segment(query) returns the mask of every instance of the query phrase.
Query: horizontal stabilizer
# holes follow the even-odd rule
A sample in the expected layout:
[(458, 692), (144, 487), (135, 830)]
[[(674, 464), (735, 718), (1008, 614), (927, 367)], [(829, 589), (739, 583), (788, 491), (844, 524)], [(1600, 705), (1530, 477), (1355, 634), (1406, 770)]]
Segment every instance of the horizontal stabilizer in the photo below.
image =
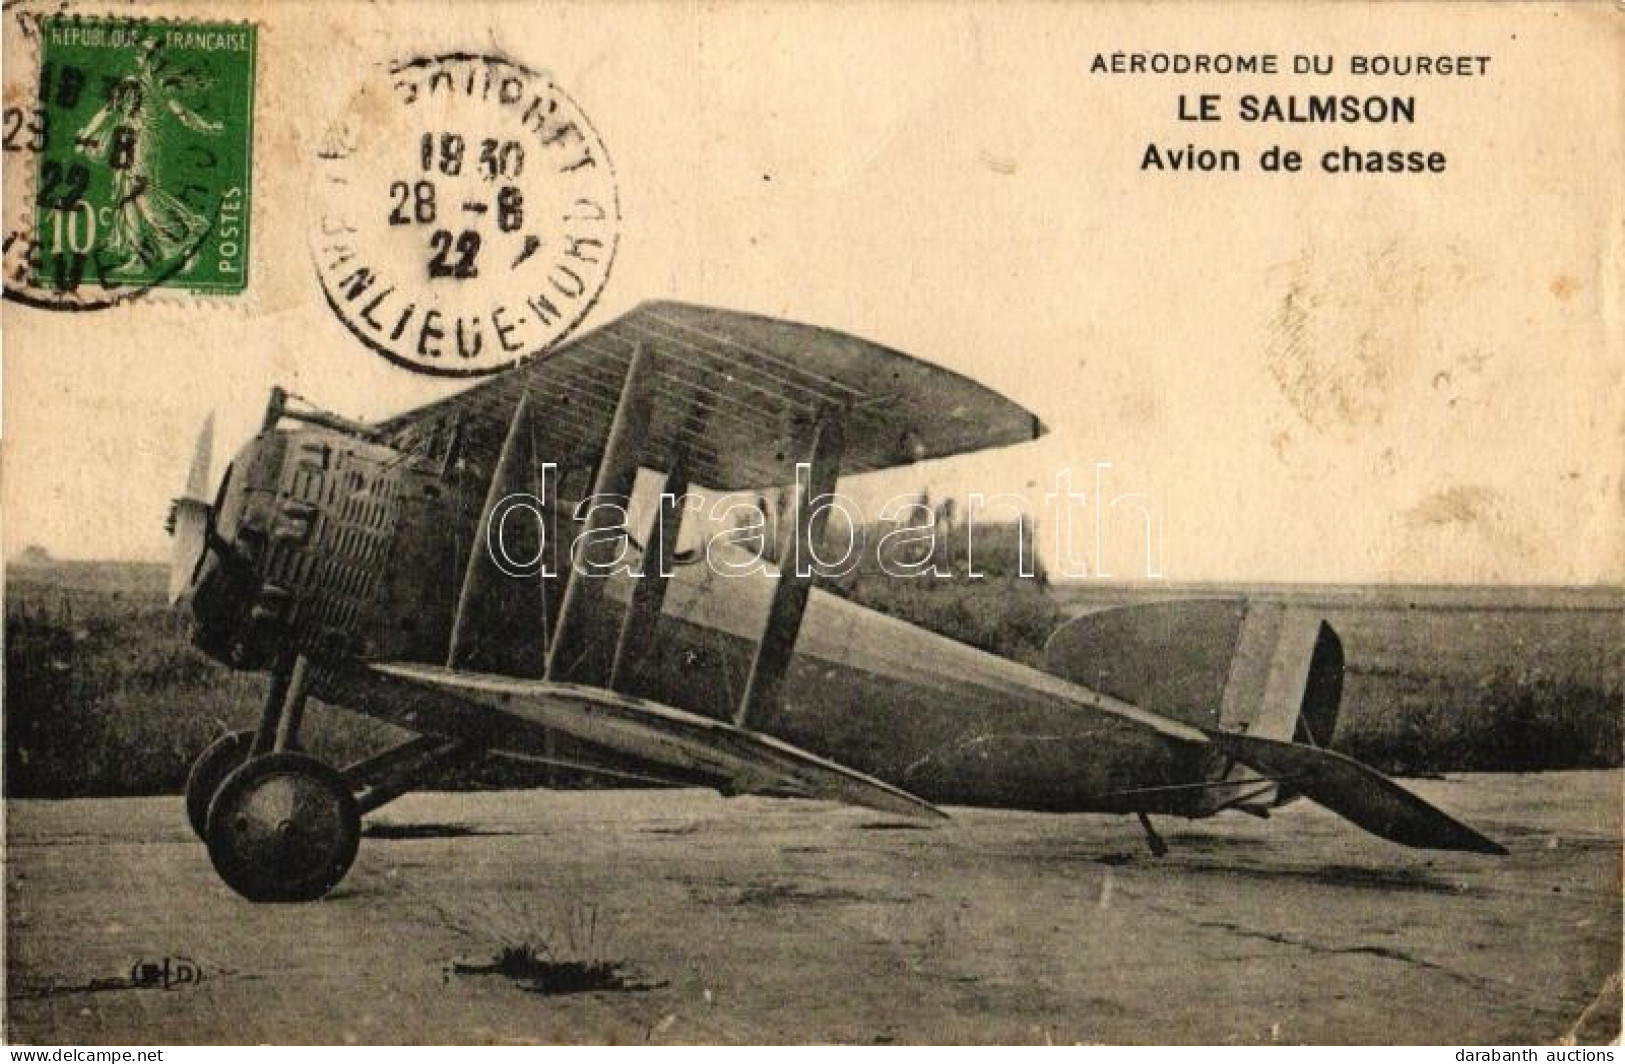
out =
[(1426, 802), (1374, 770), (1350, 758), (1328, 750), (1242, 734), (1213, 731), (1208, 734), (1214, 745), (1268, 777), (1291, 782), (1289, 787), (1374, 834), (1407, 846), (1505, 855), (1506, 849)]
[[(459, 737), (482, 744), (496, 737), (498, 749), (521, 745), (525, 732), (538, 739), (552, 730), (653, 763), (701, 775), (726, 793), (748, 793), (832, 800), (912, 817), (946, 818), (946, 814), (910, 793), (764, 734), (661, 704), (594, 687), (457, 671), (417, 664), (386, 664), (367, 667), (374, 677), (461, 702), (463, 712), (447, 711), (435, 713), (443, 727), (456, 728)], [(398, 704), (411, 701), (410, 691), (385, 692)]]

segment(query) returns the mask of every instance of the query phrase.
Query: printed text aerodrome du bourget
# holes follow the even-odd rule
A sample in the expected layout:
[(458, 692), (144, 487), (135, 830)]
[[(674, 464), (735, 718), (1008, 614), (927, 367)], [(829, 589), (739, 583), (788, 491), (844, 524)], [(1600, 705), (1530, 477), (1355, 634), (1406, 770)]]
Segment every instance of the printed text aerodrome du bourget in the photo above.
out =
[[(1410, 88), (1413, 81), (1489, 77), (1491, 56), (1470, 54), (1348, 54), (1207, 53), (1119, 51), (1094, 53), (1086, 67), (1091, 74), (1163, 76), (1182, 79), (1179, 90), (1170, 97), (1168, 116), (1183, 127), (1207, 128), (1207, 124), (1233, 122), (1263, 125), (1408, 127), (1417, 125), (1426, 108)], [(1410, 140), (1350, 138), (1340, 144), (1310, 147), (1276, 142), (1262, 149), (1248, 150), (1177, 140), (1148, 140), (1137, 155), (1141, 172), (1232, 173), (1248, 169), (1267, 174), (1322, 173), (1335, 176), (1444, 174), (1450, 166), (1449, 152), (1438, 146), (1417, 146)], [(1267, 93), (1212, 91), (1215, 79), (1226, 78), (1253, 84), (1266, 77), (1288, 78), (1300, 85), (1314, 78), (1344, 91)]]

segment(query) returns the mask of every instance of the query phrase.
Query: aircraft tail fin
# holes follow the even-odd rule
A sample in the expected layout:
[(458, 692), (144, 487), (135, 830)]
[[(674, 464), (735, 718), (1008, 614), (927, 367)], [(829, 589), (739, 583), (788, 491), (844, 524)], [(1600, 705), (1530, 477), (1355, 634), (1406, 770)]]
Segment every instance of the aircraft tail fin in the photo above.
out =
[(1218, 730), (1321, 746), (1331, 742), (1341, 701), (1344, 661), (1341, 641), (1335, 630), (1315, 613), (1302, 609), (1273, 604), (1251, 605), (1241, 627), (1220, 704)]
[[(1341, 640), (1331, 626), (1313, 612), (1272, 604), (1250, 606), (1240, 628), (1223, 692), (1215, 729), (1219, 733), (1317, 747), (1331, 741), (1340, 707), (1344, 662)], [(1260, 783), (1255, 766), (1237, 760), (1227, 751), (1211, 760), (1208, 775), (1214, 785), (1200, 792), (1195, 815), (1210, 815), (1234, 806), (1257, 814), (1284, 804), (1305, 793), (1292, 782)]]
[(1210, 739), (1225, 753), (1267, 777), (1290, 781), (1291, 788), (1375, 835), (1409, 846), (1505, 855), (1506, 849), (1365, 765), (1333, 751), (1252, 735), (1210, 730)]

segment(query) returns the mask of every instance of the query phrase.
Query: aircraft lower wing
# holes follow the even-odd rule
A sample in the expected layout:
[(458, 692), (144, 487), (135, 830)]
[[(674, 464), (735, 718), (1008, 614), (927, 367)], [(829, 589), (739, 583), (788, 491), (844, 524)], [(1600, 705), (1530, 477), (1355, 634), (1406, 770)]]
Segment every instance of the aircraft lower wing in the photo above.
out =
[[(442, 704), (447, 697), (460, 703), (460, 712), (447, 713), (438, 705), (429, 718), (473, 741), (518, 745), (528, 736), (539, 741), (549, 729), (657, 764), (704, 776), (724, 791), (833, 800), (912, 817), (946, 818), (938, 808), (907, 792), (763, 734), (667, 706), (596, 687), (465, 672), (418, 664), (378, 664), (361, 667), (384, 681), (382, 696), (398, 708), (399, 722), (410, 727), (418, 723), (404, 716), (413, 713), (414, 691)], [(353, 700), (365, 684), (352, 675), (348, 684)]]
[(1236, 733), (1208, 731), (1209, 740), (1231, 756), (1270, 777), (1289, 778), (1293, 789), (1375, 835), (1409, 846), (1504, 855), (1507, 850), (1360, 762), (1326, 749)]

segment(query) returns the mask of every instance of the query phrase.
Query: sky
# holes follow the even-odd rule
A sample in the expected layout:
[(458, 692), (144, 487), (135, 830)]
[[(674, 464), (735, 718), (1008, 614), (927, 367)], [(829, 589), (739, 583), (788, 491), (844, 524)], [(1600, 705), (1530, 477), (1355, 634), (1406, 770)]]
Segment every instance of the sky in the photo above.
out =
[[(591, 119), (613, 160), (622, 216), (617, 259), (589, 327), (646, 299), (677, 299), (779, 316), (852, 332), (968, 375), (1035, 411), (1051, 431), (1039, 442), (897, 471), (850, 489), (864, 499), (927, 488), (936, 498), (1017, 492), (1039, 516), (1046, 561), (1060, 561), (1044, 499), (1066, 475), (1087, 494), (1074, 544), (1093, 578), (1145, 578), (1143, 517), (1121, 505), (1094, 531), (1097, 470), (1107, 499), (1140, 495), (1156, 525), (1154, 576), (1170, 580), (1587, 584), (1625, 581), (1625, 343), (1620, 326), (1625, 39), (1606, 7), (1461, 9), (1420, 5), (1380, 20), (1361, 8), (1179, 5), (498, 5), (446, 23), (436, 5), (252, 5), (242, 10), (259, 23), (249, 292), (210, 300), (172, 292), (104, 312), (64, 315), (4, 304), (3, 546), (7, 557), (34, 543), (63, 558), (164, 558), (167, 501), (180, 490), (199, 423), (217, 415), (216, 471), (254, 429), (275, 383), (353, 418), (380, 418), (461, 387), (410, 373), (361, 346), (326, 306), (312, 264), (311, 189), (321, 137), (361, 84), (397, 56), (464, 49), (504, 54), (550, 72)], [(1121, 50), (1359, 54), (1488, 54), (1485, 76), (1401, 79), (1090, 74), (1093, 55)], [(1239, 95), (1329, 92), (1415, 96), (1414, 125), (1264, 126), (1235, 119)], [(1340, 146), (1444, 152), (1442, 174), (1330, 175), (1315, 160)], [(1249, 163), (1243, 174), (1150, 172), (1140, 168), (1146, 144), (1235, 148)], [(1299, 147), (1310, 162), (1300, 174), (1257, 173), (1256, 154), (1273, 144)], [(1221, 95), (1219, 123), (1179, 122), (1179, 96)], [(7, 102), (28, 59), (7, 23)], [(6, 217), (18, 213), (18, 152), (6, 155)]]

